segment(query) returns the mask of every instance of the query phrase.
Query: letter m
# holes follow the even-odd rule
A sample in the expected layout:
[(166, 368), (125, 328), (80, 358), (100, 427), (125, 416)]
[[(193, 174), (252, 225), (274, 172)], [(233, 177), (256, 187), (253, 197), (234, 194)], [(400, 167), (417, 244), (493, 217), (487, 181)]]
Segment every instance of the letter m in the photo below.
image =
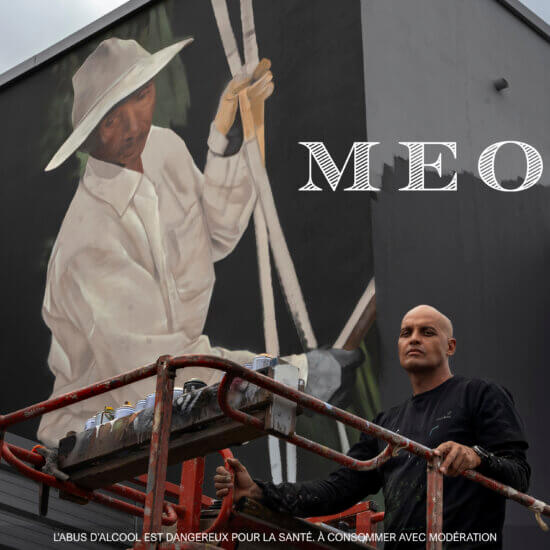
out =
[(349, 152), (341, 169), (337, 167), (333, 159), (327, 150), (323, 142), (299, 142), (299, 144), (305, 146), (309, 152), (309, 177), (308, 182), (298, 191), (323, 191), (313, 182), (312, 171), (312, 160), (314, 159), (334, 192), (337, 188), (351, 156), (354, 155), (354, 182), (352, 186), (343, 190), (345, 191), (379, 191), (379, 189), (371, 186), (369, 176), (370, 176), (369, 163), (370, 151), (371, 147), (379, 144), (379, 142), (355, 142)]

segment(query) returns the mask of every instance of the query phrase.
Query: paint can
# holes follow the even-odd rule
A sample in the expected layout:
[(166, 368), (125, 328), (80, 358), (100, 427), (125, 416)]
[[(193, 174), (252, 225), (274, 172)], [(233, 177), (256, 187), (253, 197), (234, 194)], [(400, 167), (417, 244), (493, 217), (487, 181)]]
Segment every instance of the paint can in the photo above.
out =
[(146, 403), (145, 408), (150, 408), (154, 407), (155, 403), (155, 393), (150, 393), (152, 394), (147, 395), (146, 399)]
[(255, 357), (252, 364), (252, 369), (256, 371), (270, 366), (275, 366), (277, 363), (277, 358), (273, 356), (266, 354), (262, 354)]
[[(155, 403), (155, 393), (152, 393), (147, 396), (145, 400), (145, 404), (143, 408), (147, 408), (154, 407)], [(184, 388), (180, 387), (175, 387), (173, 391), (173, 402), (185, 392)], [(136, 407), (136, 411), (141, 410), (139, 407), (142, 400), (139, 400)]]
[(88, 419), (85, 424), (85, 430), (87, 430), (91, 429), (95, 427), (96, 418), (95, 416)]
[(102, 410), (98, 412), (95, 417), (95, 426), (97, 427), (114, 419), (115, 413), (113, 407), (107, 406)]
[(197, 390), (207, 386), (207, 384), (201, 380), (196, 378), (193, 378), (184, 383), (183, 392), (184, 393), (189, 393), (189, 392)]
[(146, 399), (142, 399), (138, 401), (135, 407), (135, 412), (138, 412), (146, 408)]
[(115, 420), (121, 418), (132, 415), (135, 411), (134, 407), (129, 403), (127, 401), (125, 404), (120, 407), (116, 409), (115, 416)]

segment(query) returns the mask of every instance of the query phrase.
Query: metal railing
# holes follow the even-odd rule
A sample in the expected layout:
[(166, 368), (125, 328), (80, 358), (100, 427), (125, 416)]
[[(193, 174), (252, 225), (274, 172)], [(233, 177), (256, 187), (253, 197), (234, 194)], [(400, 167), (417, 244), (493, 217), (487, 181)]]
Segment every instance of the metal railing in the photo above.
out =
[[(441, 550), (441, 540), (443, 508), (443, 475), (439, 472), (440, 459), (432, 449), (272, 379), (262, 374), (223, 358), (205, 355), (187, 355), (179, 357), (161, 356), (155, 364), (139, 368), (70, 393), (30, 406), (0, 417), (0, 430), (1, 456), (25, 474), (37, 481), (64, 488), (91, 500), (117, 500), (93, 491), (86, 491), (69, 482), (61, 482), (50, 476), (20, 463), (11, 446), (3, 441), (6, 428), (15, 424), (152, 376), (157, 375), (155, 403), (145, 498), (135, 494), (136, 500), (144, 501), (144, 509), (138, 508), (130, 513), (144, 516), (143, 533), (159, 533), (163, 523), (175, 523), (177, 513), (164, 499), (171, 422), (174, 381), (177, 370), (192, 366), (200, 366), (220, 370), (226, 373), (218, 388), (218, 403), (223, 412), (229, 417), (294, 444), (352, 469), (367, 470), (379, 467), (397, 453), (404, 451), (425, 459), (427, 463), (427, 503), (426, 546), (428, 550)], [(358, 460), (293, 433), (288, 435), (272, 430), (266, 430), (262, 421), (230, 406), (227, 399), (231, 383), (236, 378), (243, 379), (306, 408), (339, 421), (386, 442), (387, 446), (380, 454), (369, 460)], [(542, 525), (541, 515), (550, 517), (550, 506), (546, 503), (472, 470), (466, 470), (463, 476), (532, 510)], [(108, 490), (128, 496), (127, 487), (110, 486)], [(139, 542), (133, 547), (137, 550), (153, 548), (153, 543)], [(20, 459), (30, 452), (20, 449)], [(133, 505), (120, 501), (124, 509)], [(27, 456), (30, 462), (37, 459)]]

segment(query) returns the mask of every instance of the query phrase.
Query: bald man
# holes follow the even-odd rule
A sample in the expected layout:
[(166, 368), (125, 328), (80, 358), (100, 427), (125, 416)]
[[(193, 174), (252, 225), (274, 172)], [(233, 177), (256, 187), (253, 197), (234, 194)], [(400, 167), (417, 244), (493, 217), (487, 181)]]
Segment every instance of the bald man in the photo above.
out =
[[(506, 500), (502, 497), (458, 475), (467, 469), (475, 469), (524, 493), (528, 489), (530, 470), (525, 453), (527, 446), (522, 423), (509, 392), (501, 386), (485, 380), (468, 378), (452, 374), (448, 361), (457, 349), (450, 319), (431, 306), (420, 305), (407, 312), (402, 320), (398, 341), (399, 360), (411, 382), (412, 396), (403, 403), (377, 415), (373, 422), (434, 449), (442, 456), (441, 471), (444, 475), (444, 533), (455, 533), (456, 542), (447, 543), (448, 550), (501, 549)], [(396, 536), (384, 545), (385, 550), (425, 548), (425, 542), (404, 542), (399, 538), (403, 533), (424, 535), (426, 528), (426, 462), (417, 456), (402, 452), (376, 470), (364, 472), (342, 468), (335, 471), (327, 479), (297, 483), (274, 484), (252, 479), (245, 467), (236, 460), (229, 461), (235, 470), (235, 479), (221, 466), (214, 479), (218, 497), (222, 498), (233, 485), (236, 500), (244, 496), (254, 498), (277, 510), (301, 517), (327, 515), (345, 510), (364, 498), (383, 489), (385, 504), (384, 532)], [(349, 455), (360, 460), (374, 457), (384, 449), (385, 442), (363, 433), (360, 441), (350, 449)], [(494, 539), (488, 543), (475, 541), (484, 538)]]

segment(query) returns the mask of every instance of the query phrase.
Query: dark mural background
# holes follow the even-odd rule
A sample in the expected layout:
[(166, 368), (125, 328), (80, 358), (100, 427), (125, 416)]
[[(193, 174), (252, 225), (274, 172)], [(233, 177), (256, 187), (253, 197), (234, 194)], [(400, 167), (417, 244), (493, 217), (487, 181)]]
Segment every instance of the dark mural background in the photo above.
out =
[[(199, 168), (204, 166), (209, 125), (216, 111), (218, 99), (230, 77), (210, 2), (190, 0), (183, 2), (154, 2), (112, 27), (0, 90), (0, 115), (6, 135), (0, 165), (1, 185), (2, 283), (5, 314), (1, 318), (3, 365), (1, 376), (2, 411), (9, 411), (49, 397), (53, 381), (47, 365), (50, 335), (40, 316), (47, 263), (53, 242), (76, 187), (85, 158), (75, 155), (54, 172), (44, 173), (43, 168), (70, 131), (71, 76), (100, 41), (110, 36), (134, 37), (150, 52), (190, 35), (196, 39), (157, 79), (157, 104), (155, 124), (172, 127), (183, 137)], [(256, 3), (255, 14), (260, 54), (271, 59), (277, 90), (266, 106), (266, 137), (267, 165), (280, 218), (319, 343), (329, 345), (335, 340), (373, 273), (369, 202), (368, 195), (297, 192), (307, 179), (307, 152), (297, 141), (323, 140), (339, 164), (345, 159), (351, 142), (366, 138), (359, 2), (336, 3), (329, 0), (314, 2), (298, 1)], [(229, 258), (215, 264), (217, 280), (205, 329), (214, 345), (263, 352), (263, 333), (253, 223)], [(281, 353), (301, 352), (299, 340), (276, 283), (276, 303)], [(304, 418), (304, 429), (321, 432), (324, 440), (336, 445), (335, 426), (321, 428), (322, 422)], [(364, 400), (357, 391), (353, 402), (361, 414), (372, 414), (376, 399)], [(235, 31), (240, 39), (239, 2), (228, 2)], [(37, 422), (29, 421), (14, 430), (28, 438), (35, 437)], [(250, 458), (265, 454), (264, 448), (253, 443), (241, 451)], [(258, 468), (257, 474), (267, 475), (267, 458)], [(341, 185), (349, 185), (351, 175), (346, 175)], [(316, 465), (310, 475), (327, 467)]]

